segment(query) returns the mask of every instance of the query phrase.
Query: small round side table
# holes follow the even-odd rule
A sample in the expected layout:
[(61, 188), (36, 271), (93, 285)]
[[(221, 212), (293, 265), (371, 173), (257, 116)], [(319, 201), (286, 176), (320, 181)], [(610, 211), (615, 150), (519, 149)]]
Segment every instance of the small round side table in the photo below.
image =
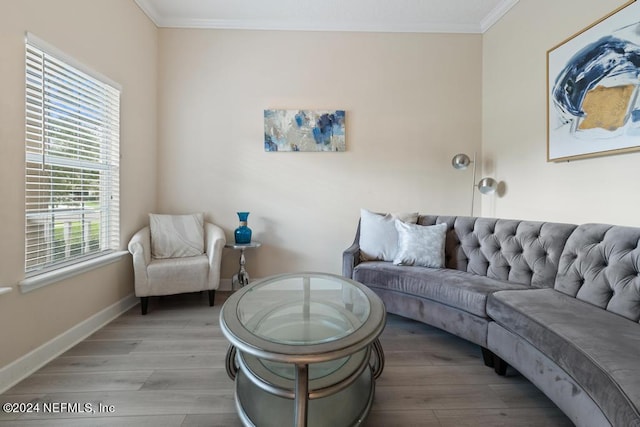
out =
[(238, 285), (241, 287), (249, 284), (250, 279), (248, 273), (245, 268), (246, 263), (244, 250), (252, 248), (257, 248), (261, 246), (261, 242), (253, 240), (249, 243), (245, 244), (227, 243), (224, 247), (236, 250), (240, 250), (239, 269), (238, 273), (234, 274), (232, 281), (232, 289), (235, 289)]

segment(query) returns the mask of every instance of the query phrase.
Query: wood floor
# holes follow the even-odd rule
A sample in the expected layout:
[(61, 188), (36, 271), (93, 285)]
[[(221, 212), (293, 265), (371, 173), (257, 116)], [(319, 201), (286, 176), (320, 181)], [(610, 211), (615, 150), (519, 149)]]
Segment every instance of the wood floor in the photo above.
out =
[[(0, 411), (0, 427), (59, 426), (151, 426), (155, 427), (174, 426), (240, 426), (233, 400), (233, 382), (225, 375), (224, 362), (227, 343), (220, 330), (218, 320), (221, 304), (228, 294), (217, 292), (215, 307), (208, 307), (206, 293), (151, 299), (148, 316), (141, 316), (138, 305), (0, 396), (0, 402), (25, 402), (40, 403), (40, 413), (10, 414)], [(367, 427), (412, 426), (572, 426), (571, 422), (540, 392), (517, 372), (509, 372), (508, 377), (500, 377), (483, 365), (478, 347), (447, 333), (420, 323), (390, 315), (381, 339), (386, 354), (386, 368), (377, 382), (374, 405), (366, 423)], [(86, 403), (94, 413), (73, 413), (68, 410), (83, 409)], [(43, 411), (46, 402), (51, 413)]]

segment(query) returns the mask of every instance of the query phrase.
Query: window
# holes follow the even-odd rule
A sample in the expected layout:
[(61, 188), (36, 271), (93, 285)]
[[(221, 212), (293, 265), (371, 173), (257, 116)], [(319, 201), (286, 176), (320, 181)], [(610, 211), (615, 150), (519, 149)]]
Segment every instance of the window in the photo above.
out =
[(119, 245), (119, 114), (120, 91), (117, 85), (77, 64), (29, 33), (26, 43), (26, 146), (25, 201), (26, 208), (25, 227), (25, 269), (27, 276), (39, 274), (117, 250)]

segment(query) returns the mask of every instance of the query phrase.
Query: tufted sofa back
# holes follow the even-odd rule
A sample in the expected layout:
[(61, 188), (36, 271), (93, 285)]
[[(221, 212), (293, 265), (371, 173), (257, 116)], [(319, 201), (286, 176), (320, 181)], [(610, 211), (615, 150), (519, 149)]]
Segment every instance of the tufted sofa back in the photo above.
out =
[(500, 280), (504, 280), (539, 288), (553, 286), (558, 269), (559, 261), (566, 242), (576, 226), (571, 224), (552, 223), (516, 220), (485, 218), (440, 216), (425, 215), (419, 217), (418, 223), (422, 225), (432, 225), (447, 222), (448, 228), (445, 246), (445, 263), (447, 268), (460, 270)]
[(640, 321), (640, 228), (616, 226), (601, 224), (585, 224), (579, 226), (570, 237), (561, 258), (554, 289), (635, 321)]

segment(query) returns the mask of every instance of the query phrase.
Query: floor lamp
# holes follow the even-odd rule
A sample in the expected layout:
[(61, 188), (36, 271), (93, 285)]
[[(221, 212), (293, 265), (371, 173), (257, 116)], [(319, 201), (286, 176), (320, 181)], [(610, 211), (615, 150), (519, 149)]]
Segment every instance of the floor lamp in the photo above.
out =
[(475, 199), (475, 187), (483, 194), (490, 194), (496, 191), (498, 184), (496, 180), (490, 177), (485, 177), (481, 179), (476, 183), (476, 152), (473, 156), (473, 161), (468, 155), (460, 153), (455, 155), (452, 159), (451, 163), (454, 168), (460, 170), (464, 170), (468, 168), (470, 164), (473, 164), (472, 188), (471, 207), (470, 215), (473, 216), (474, 203)]

